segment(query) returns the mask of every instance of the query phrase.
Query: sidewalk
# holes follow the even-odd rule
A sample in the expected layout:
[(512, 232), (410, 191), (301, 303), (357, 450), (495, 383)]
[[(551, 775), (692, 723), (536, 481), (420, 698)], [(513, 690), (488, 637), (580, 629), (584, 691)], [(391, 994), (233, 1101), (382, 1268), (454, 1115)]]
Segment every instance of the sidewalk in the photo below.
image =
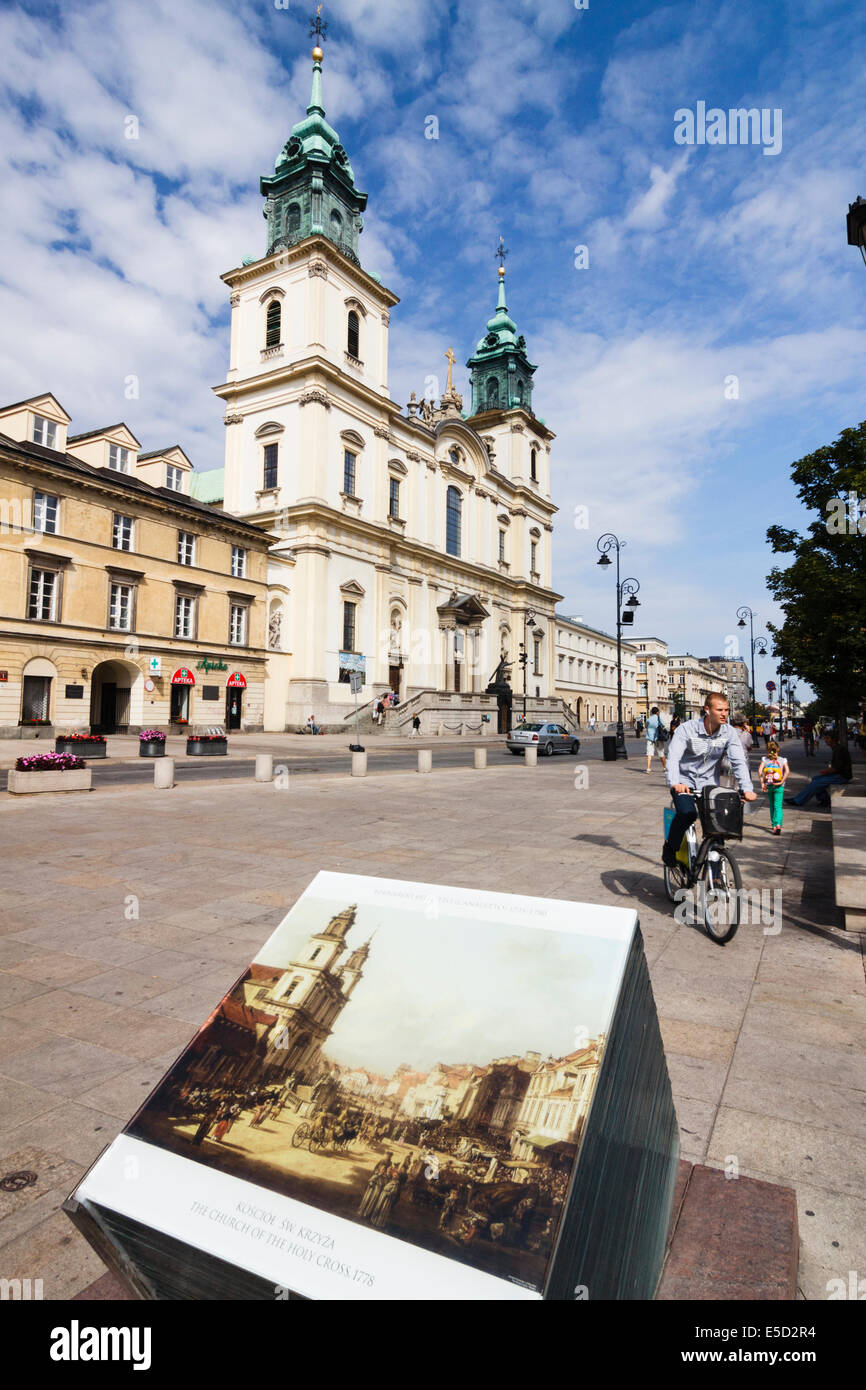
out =
[[(6, 882), (0, 952), (0, 1175), (24, 1170), (38, 1175), (32, 1187), (0, 1195), (0, 1277), (44, 1278), (46, 1298), (65, 1299), (98, 1279), (103, 1266), (57, 1208), (87, 1166), (127, 1120), (319, 868), (630, 906), (639, 912), (681, 1128), (683, 1158), (796, 1188), (801, 1242), (799, 1285), (804, 1298), (826, 1299), (828, 1280), (866, 1269), (866, 1008), (862, 939), (836, 929), (829, 813), (786, 810), (783, 836), (771, 837), (765, 798), (758, 802), (737, 852), (746, 887), (781, 892), (782, 931), (746, 922), (728, 947), (715, 946), (700, 928), (678, 923), (663, 891), (659, 861), (664, 793), (660, 770), (646, 777), (642, 757), (622, 763), (560, 759), (532, 772), (519, 759), (489, 770), (291, 779), (285, 792), (251, 783), (117, 790), (105, 799), (74, 794), (1, 809)], [(811, 774), (818, 761), (801, 758), (787, 749), (796, 769)]]

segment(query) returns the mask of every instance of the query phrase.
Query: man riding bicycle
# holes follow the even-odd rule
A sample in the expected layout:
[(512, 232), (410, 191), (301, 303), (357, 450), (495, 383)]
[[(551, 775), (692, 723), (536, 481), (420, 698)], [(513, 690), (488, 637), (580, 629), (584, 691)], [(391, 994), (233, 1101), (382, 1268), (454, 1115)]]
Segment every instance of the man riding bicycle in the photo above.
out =
[(730, 710), (727, 696), (713, 692), (706, 699), (703, 718), (687, 720), (678, 726), (668, 745), (666, 777), (676, 812), (671, 824), (668, 836), (663, 845), (662, 860), (666, 866), (673, 867), (685, 832), (698, 817), (696, 796), (706, 785), (720, 785), (720, 765), (726, 753), (740, 790), (746, 801), (756, 801), (749, 768), (739, 736), (729, 724)]

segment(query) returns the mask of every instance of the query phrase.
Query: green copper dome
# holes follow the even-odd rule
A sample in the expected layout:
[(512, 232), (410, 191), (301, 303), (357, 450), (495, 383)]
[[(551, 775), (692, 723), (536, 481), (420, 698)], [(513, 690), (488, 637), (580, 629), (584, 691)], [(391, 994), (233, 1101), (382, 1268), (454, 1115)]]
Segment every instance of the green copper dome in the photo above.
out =
[(338, 134), (326, 119), (322, 98), (322, 65), (320, 49), (314, 52), (311, 100), (304, 119), (297, 123), (277, 156), (273, 175), (260, 178), (260, 191), (266, 199), (264, 214), (268, 224), (267, 255), (315, 234), (324, 235), (334, 242), (343, 253), (358, 264), (358, 236), (363, 227), (362, 215), (368, 196), (355, 188), (353, 169)]
[(495, 313), (487, 322), (487, 331), (478, 343), (475, 354), (466, 362), (471, 371), (472, 401), (472, 415), (479, 414), (486, 410), (524, 408), (531, 413), (532, 377), (537, 368), (527, 359), (525, 337), (517, 332), (517, 325), (509, 313), (506, 302), (504, 268), (499, 271), (498, 301)]

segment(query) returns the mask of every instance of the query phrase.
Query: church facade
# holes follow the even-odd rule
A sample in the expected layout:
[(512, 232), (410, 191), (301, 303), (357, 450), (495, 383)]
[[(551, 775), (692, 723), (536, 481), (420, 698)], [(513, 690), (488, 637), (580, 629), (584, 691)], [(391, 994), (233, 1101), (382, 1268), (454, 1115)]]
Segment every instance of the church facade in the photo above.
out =
[(225, 381), (214, 389), (223, 402), (226, 433), (224, 509), (275, 534), (268, 561), (268, 673), (265, 698), (265, 729), (298, 728), (312, 712), (320, 725), (339, 728), (355, 706), (349, 680), (352, 669), (364, 668), (360, 705), (390, 689), (398, 694), (407, 718), (446, 691), (487, 709), (491, 698), (481, 699), (496, 671), (499, 692), (510, 683), (533, 702), (554, 703), (555, 602), (552, 580), (553, 503), (550, 492), (551, 431), (532, 412), (533, 367), (506, 302), (504, 267), (499, 265), (496, 307), (470, 360), (472, 399), (468, 412), (452, 381), (450, 348), (447, 386), (438, 402), (412, 397), (404, 411), (389, 395), (389, 325), (398, 298), (360, 265), (359, 238), (367, 195), (357, 190), (347, 153), (326, 118), (322, 94), (322, 49), (313, 49), (312, 101), (277, 157), (274, 174), (261, 179), (267, 225), (267, 255), (223, 275), (231, 300), (230, 359)]

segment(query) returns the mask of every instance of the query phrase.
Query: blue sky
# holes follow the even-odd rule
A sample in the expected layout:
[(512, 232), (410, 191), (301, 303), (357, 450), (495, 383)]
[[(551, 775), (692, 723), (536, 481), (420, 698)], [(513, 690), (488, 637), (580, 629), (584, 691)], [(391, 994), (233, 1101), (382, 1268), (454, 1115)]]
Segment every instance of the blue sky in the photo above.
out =
[[(763, 581), (773, 559), (763, 537), (768, 523), (805, 524), (789, 480), (790, 463), (863, 418), (866, 270), (844, 236), (846, 204), (866, 189), (863, 12), (835, 0), (668, 4), (521, 0), (447, 4), (429, 0), (334, 0), (326, 9), (325, 103), (369, 199), (361, 261), (402, 297), (391, 321), (391, 390), (399, 403), (445, 369), (443, 353), (453, 345), (468, 402), (466, 362), (496, 301), (496, 238), (508, 243), (508, 302), (537, 364), (535, 408), (555, 432), (552, 494), (560, 509), (554, 540), (554, 582), (566, 611), (609, 630), (615, 618), (612, 575), (595, 567), (595, 538), (611, 529), (628, 542), (622, 564), (641, 581), (640, 630), (697, 653), (722, 652), (741, 603), (756, 609), (760, 632), (774, 615)], [(0, 368), (8, 401), (51, 388), (70, 412), (76, 432), (125, 419), (147, 449), (179, 441), (200, 469), (221, 465), (224, 429), (211, 386), (223, 378), (227, 354), (227, 296), (218, 274), (266, 249), (258, 183), (309, 99), (309, 5), (180, 0), (122, 5), (84, 0), (74, 6), (30, 3), (0, 8), (0, 185), (4, 210), (0, 280)], [(674, 112), (708, 106), (782, 109), (782, 149), (766, 156), (760, 145), (677, 146)], [(589, 507), (589, 529), (573, 528), (576, 505)], [(439, 139), (425, 139), (425, 120), (437, 117)], [(139, 378), (138, 399), (124, 396), (129, 375)], [(575, 266), (575, 247), (587, 247), (588, 267)]]

